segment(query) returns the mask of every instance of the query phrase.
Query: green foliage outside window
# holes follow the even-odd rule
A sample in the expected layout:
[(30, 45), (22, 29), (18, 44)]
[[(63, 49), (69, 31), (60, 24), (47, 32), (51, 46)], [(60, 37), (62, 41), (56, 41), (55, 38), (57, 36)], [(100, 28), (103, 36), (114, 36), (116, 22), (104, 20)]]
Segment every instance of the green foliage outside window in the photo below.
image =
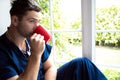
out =
[(115, 70), (113, 69), (114, 70), (110, 69), (106, 69), (101, 71), (103, 71), (103, 72), (106, 76), (108, 80), (120, 80), (120, 71)]
[[(96, 29), (99, 30), (120, 30), (120, 8), (113, 6), (109, 8), (105, 8), (97, 9), (96, 14)], [(113, 47), (120, 47), (120, 33), (114, 32), (98, 32), (96, 35), (96, 45), (108, 46)]]

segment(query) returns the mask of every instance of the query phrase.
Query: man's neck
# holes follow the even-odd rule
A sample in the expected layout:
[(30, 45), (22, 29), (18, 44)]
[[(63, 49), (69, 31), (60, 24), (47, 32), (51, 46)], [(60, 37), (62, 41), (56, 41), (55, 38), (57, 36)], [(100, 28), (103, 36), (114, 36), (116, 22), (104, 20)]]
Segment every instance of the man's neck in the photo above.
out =
[(14, 31), (16, 30), (14, 30), (9, 27), (9, 28), (6, 33), (7, 38), (17, 46), (18, 46), (18, 48), (22, 50), (26, 50), (26, 43), (25, 40), (27, 39), (21, 36), (16, 32)]

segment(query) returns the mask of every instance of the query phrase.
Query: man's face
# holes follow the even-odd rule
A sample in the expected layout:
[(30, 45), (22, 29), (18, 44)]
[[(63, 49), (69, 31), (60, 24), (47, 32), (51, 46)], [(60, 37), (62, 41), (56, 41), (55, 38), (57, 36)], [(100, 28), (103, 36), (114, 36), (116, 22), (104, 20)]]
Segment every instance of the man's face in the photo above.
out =
[(18, 22), (17, 29), (18, 33), (24, 37), (30, 37), (32, 35), (33, 31), (39, 23), (40, 21), (40, 13), (35, 11), (28, 11), (25, 16), (23, 16), (22, 20)]

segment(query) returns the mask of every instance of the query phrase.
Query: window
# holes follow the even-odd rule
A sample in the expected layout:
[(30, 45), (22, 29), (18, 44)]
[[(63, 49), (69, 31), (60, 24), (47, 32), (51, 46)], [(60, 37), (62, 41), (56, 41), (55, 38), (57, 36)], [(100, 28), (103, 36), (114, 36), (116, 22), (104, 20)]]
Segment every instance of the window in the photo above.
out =
[(53, 46), (54, 54), (54, 59), (56, 64), (62, 64), (74, 58), (82, 56), (82, 50), (81, 45), (82, 47), (82, 43), (81, 39), (82, 41), (81, 26), (81, 0), (54, 0), (49, 2), (50, 4), (50, 14), (51, 18), (50, 16), (51, 25), (50, 23), (51, 28), (50, 30), (52, 34), (52, 44), (54, 47)]

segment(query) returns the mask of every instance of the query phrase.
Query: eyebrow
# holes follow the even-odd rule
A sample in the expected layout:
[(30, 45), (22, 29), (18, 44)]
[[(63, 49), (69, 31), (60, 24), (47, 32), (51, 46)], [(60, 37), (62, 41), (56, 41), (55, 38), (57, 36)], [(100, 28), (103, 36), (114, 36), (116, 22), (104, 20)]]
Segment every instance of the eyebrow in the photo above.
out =
[(33, 19), (31, 20), (41, 21), (39, 18), (39, 20), (35, 18), (28, 18), (28, 20)]

